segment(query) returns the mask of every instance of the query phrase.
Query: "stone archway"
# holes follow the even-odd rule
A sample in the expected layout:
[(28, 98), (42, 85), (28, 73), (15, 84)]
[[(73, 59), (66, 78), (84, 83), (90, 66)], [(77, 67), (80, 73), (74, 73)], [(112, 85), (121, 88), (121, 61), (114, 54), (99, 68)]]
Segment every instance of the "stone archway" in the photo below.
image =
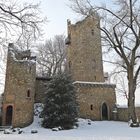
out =
[(5, 124), (10, 126), (11, 124), (12, 126), (12, 122), (13, 112), (13, 106), (9, 105), (8, 107), (7, 105), (6, 112), (6, 117)]
[(109, 119), (108, 112), (108, 108), (106, 103), (103, 103), (101, 108), (101, 112), (102, 120), (108, 120)]

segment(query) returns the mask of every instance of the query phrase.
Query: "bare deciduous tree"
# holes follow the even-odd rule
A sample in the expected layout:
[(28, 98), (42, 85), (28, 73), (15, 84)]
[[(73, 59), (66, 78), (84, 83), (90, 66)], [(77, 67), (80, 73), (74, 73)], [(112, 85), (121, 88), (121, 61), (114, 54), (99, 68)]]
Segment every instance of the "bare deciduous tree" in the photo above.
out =
[[(79, 13), (83, 15), (89, 15), (93, 16), (93, 20), (96, 13), (99, 13), (101, 18), (101, 26), (99, 27), (102, 32), (102, 40), (104, 45), (109, 52), (113, 53), (117, 56), (116, 57), (112, 63), (114, 63), (118, 68), (118, 72), (126, 72), (127, 79), (128, 83), (128, 112), (129, 118), (131, 118), (133, 123), (137, 123), (137, 117), (135, 111), (135, 92), (138, 85), (138, 78), (140, 74), (140, 8), (139, 6), (140, 0), (115, 0), (115, 1), (109, 8), (105, 6), (94, 6), (91, 2), (90, 0), (70, 0), (72, 3), (71, 8), (72, 6), (72, 9)], [(116, 7), (114, 9), (110, 8), (112, 7)]]
[(65, 43), (65, 39), (64, 35), (56, 35), (54, 38), (54, 39), (47, 40), (45, 44), (46, 45), (40, 45), (42, 46), (38, 47), (38, 56), (37, 60), (38, 64), (38, 69), (41, 74), (46, 75), (50, 77), (54, 75), (59, 72), (61, 72), (65, 69), (66, 53)]
[(39, 4), (20, 3), (19, 1), (15, 0), (14, 1), (8, 0), (1, 0), (0, 3), (0, 41), (0, 45), (6, 44), (6, 43), (19, 41), (24, 38), (26, 37), (27, 39), (27, 35), (30, 35), (30, 39), (32, 36), (32, 40), (34, 38), (38, 38), (38, 37), (41, 33), (41, 25), (40, 25), (45, 19), (46, 18), (41, 18), (41, 15), (39, 9)]
[(41, 12), (39, 8), (39, 4), (37, 4), (23, 3), (23, 1), (15, 0), (0, 0), (0, 61), (0, 85), (4, 83), (5, 65), (5, 56), (8, 44), (7, 46), (7, 44), (12, 42), (13, 43), (18, 43), (18, 46), (20, 42), (20, 47), (24, 48), (25, 49), (29, 49), (33, 40), (38, 39), (40, 35), (42, 35), (41, 27), (44, 22), (46, 19), (41, 16)]

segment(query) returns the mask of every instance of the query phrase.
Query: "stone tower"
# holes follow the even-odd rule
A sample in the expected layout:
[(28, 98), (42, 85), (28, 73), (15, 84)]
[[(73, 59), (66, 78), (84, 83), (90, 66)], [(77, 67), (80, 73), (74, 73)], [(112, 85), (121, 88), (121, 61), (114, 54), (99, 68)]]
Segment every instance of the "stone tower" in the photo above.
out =
[(21, 51), (14, 49), (14, 48), (13, 44), (9, 44), (7, 59), (6, 78), (4, 95), (3, 99), (2, 112), (2, 116), (3, 120), (2, 121), (2, 125), (11, 125), (14, 127), (23, 127), (28, 125), (33, 122), (34, 98), (35, 90), (36, 70), (36, 66), (35, 57), (31, 57), (31, 53), (29, 50), (25, 51)]
[(79, 104), (79, 109), (80, 117), (93, 119), (94, 120), (108, 120), (112, 119), (113, 115), (112, 114), (112, 109), (115, 103), (116, 103), (115, 90), (115, 85), (113, 84), (106, 83), (104, 79), (104, 76), (102, 60), (101, 36), (100, 29), (99, 31), (100, 21), (99, 16), (95, 14), (93, 18), (93, 16), (87, 16), (84, 20), (80, 21), (75, 24), (71, 24), (71, 23), (68, 19), (67, 23), (68, 29), (68, 38), (66, 39), (67, 51), (67, 68), (71, 74), (74, 81), (74, 85), (76, 86), (77, 90), (77, 100)]
[(99, 20), (98, 16), (95, 16), (94, 19), (90, 15), (83, 20), (84, 21), (77, 22), (77, 23), (73, 25), (69, 20), (68, 23), (68, 38), (66, 44), (68, 44), (67, 50), (68, 68), (71, 73), (74, 80), (77, 81), (100, 82), (104, 82), (103, 68), (102, 59), (101, 39), (101, 34), (99, 28), (98, 29), (99, 24)]

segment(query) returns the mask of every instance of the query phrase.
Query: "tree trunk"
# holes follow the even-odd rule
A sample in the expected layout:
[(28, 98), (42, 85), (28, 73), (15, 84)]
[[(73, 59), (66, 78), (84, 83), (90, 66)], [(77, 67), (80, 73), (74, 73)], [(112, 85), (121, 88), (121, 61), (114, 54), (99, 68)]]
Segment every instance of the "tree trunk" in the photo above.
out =
[[(132, 97), (128, 99), (128, 114), (129, 120), (132, 119), (132, 123), (136, 123), (137, 121), (137, 119), (135, 109), (135, 99), (136, 98)], [(131, 94), (133, 93), (128, 93)]]
[(136, 87), (135, 89), (136, 86), (134, 82), (133, 81), (133, 76), (132, 75), (130, 76), (129, 74), (128, 85), (129, 90), (128, 95), (128, 119), (130, 120), (131, 118), (132, 122), (132, 123), (136, 123), (137, 121), (137, 119), (135, 109), (135, 93)]
[(131, 118), (132, 122), (133, 123), (137, 123), (137, 119), (135, 109), (135, 97), (136, 83), (134, 81), (133, 71), (133, 67), (130, 66), (128, 69), (128, 91), (129, 89), (128, 94), (128, 119), (130, 120)]

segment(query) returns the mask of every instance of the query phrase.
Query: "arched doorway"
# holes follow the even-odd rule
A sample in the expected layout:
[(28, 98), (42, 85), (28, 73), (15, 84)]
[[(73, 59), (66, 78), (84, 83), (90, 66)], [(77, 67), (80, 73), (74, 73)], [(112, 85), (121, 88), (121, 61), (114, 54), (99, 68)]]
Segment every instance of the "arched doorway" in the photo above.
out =
[(102, 111), (101, 109), (102, 116), (102, 120), (108, 120), (108, 108), (105, 102), (104, 104), (103, 102), (102, 107)]
[(6, 120), (5, 124), (10, 126), (11, 124), (12, 126), (12, 117), (13, 111), (13, 107), (10, 105), (11, 106), (7, 106), (6, 111)]

